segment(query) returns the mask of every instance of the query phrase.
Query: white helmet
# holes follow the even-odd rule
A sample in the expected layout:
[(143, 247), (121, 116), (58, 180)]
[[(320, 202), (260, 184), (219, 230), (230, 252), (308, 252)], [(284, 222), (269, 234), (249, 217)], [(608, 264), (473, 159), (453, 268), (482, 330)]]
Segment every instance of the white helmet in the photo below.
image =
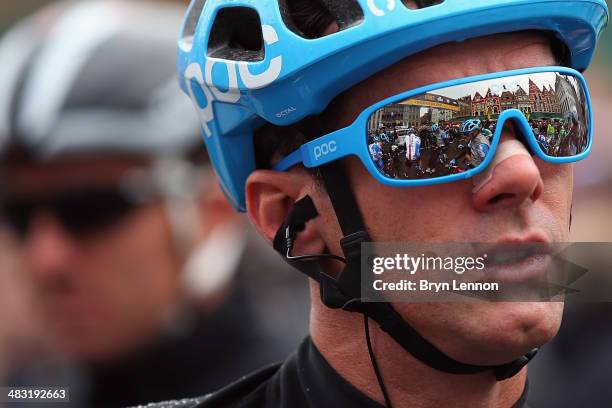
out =
[(148, 156), (170, 155), (192, 149), (200, 143), (198, 121), (191, 105), (178, 90), (174, 62), (176, 33), (181, 24), (183, 9), (178, 5), (153, 4), (142, 1), (95, 0), (80, 2), (65, 2), (45, 8), (13, 28), (0, 42), (0, 154), (13, 144), (25, 148), (37, 158), (46, 159), (73, 153), (124, 153)]

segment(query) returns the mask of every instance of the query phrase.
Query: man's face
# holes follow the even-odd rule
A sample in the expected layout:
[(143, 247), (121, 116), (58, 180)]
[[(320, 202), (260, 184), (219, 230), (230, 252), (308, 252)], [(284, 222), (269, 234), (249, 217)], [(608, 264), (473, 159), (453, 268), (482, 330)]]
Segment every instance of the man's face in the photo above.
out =
[[(33, 216), (26, 236), (21, 240), (20, 251), (27, 276), (31, 282), (45, 326), (47, 337), (62, 351), (74, 357), (88, 361), (110, 360), (139, 345), (159, 327), (164, 314), (176, 295), (178, 268), (163, 208), (160, 203), (152, 202), (135, 207), (102, 227), (83, 235), (72, 235), (53, 213), (42, 208)], [(9, 197), (28, 200), (55, 196), (59, 193), (111, 189), (115, 189), (127, 172), (145, 164), (132, 160), (115, 160), (90, 159), (58, 162), (45, 165), (9, 165), (6, 176)]]
[[(347, 172), (372, 240), (384, 242), (423, 242), (432, 243), (530, 241), (568, 242), (569, 220), (573, 182), (571, 165), (552, 165), (534, 157), (527, 162), (518, 162), (511, 180), (495, 193), (473, 193), (474, 186), (471, 180), (417, 188), (396, 188), (384, 186), (371, 177), (359, 160), (352, 158), (345, 160)], [(395, 305), (399, 312), (434, 344), (456, 359), (473, 364), (497, 364), (509, 361), (550, 340), (559, 328), (563, 306), (559, 303), (400, 303)], [(515, 33), (487, 37), (438, 47), (398, 63), (357, 86), (334, 103), (328, 116), (337, 120), (333, 127), (348, 125), (366, 107), (389, 96), (422, 86), (456, 78), (535, 66), (555, 65), (548, 38), (535, 33)], [(336, 253), (341, 253), (338, 243), (341, 237), (329, 199), (324, 192), (314, 189), (310, 192), (322, 214), (317, 224), (327, 246)], [(506, 126), (501, 139), (518, 138), (512, 126)]]

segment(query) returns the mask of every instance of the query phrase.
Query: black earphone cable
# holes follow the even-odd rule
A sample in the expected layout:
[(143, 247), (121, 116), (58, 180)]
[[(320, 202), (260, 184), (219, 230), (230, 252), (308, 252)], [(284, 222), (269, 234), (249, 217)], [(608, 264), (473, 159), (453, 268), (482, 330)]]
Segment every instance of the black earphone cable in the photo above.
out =
[(331, 254), (320, 254), (304, 255), (294, 256), (290, 255), (291, 249), (288, 248), (286, 256), (287, 260), (300, 260), (305, 261), (321, 259), (330, 259), (339, 261), (346, 264), (346, 260), (344, 258)]
[(366, 314), (364, 314), (364, 328), (367, 346), (370, 359), (380, 388), (384, 398), (386, 407), (388, 408), (392, 408), (391, 401), (378, 366), (376, 358), (372, 347), (369, 328), (369, 320)]
[[(289, 224), (285, 229), (285, 235), (284, 233), (286, 251), (285, 256), (287, 260), (296, 261), (308, 261), (324, 259), (331, 259), (339, 261), (345, 264), (348, 262), (345, 258), (331, 254), (310, 254), (293, 256), (291, 253), (293, 249), (295, 241), (295, 236), (290, 227)], [(387, 408), (392, 408), (392, 405), (381, 375), (373, 350), (371, 342), (368, 317), (364, 313), (364, 328), (369, 356), (373, 368)]]
[(291, 255), (292, 250), (294, 245), (295, 239), (291, 231), (290, 226), (287, 226), (285, 232), (286, 247), (287, 249), (285, 256), (287, 260), (295, 261), (296, 260), (307, 261), (319, 259), (331, 259), (336, 260), (345, 264), (347, 262), (345, 258), (336, 255), (330, 254), (315, 254), (297, 255), (295, 256)]

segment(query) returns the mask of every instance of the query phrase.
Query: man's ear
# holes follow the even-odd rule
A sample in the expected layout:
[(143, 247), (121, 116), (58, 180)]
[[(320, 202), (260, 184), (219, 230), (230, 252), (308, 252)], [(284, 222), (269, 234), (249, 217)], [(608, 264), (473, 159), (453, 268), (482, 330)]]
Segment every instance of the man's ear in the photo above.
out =
[[(246, 183), (246, 198), (248, 215), (254, 225), (269, 243), (272, 243), (279, 228), (287, 217), (295, 202), (302, 198), (314, 189), (314, 182), (311, 176), (304, 171), (280, 172), (265, 170), (257, 170), (250, 175)], [(300, 232), (296, 241), (294, 249), (295, 253), (320, 253), (325, 249), (325, 245), (317, 228), (315, 222), (309, 222), (304, 231)]]
[(246, 184), (246, 194), (247, 212), (249, 217), (256, 228), (268, 242), (272, 243), (277, 230), (284, 221), (295, 202), (304, 195), (305, 186), (310, 182), (306, 174), (295, 172), (279, 172), (268, 170), (257, 170), (248, 177)]

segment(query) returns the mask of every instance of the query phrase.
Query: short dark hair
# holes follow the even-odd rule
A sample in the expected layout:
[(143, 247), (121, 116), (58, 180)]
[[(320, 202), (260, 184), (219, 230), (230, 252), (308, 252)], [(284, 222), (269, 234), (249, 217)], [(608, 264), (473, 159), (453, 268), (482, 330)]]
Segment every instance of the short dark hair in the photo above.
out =
[[(329, 129), (324, 114), (313, 115), (295, 124), (288, 126), (278, 126), (270, 124), (266, 124), (254, 132), (254, 145), (256, 164), (257, 168), (264, 169), (270, 168), (275, 157), (279, 156), (284, 157), (297, 149), (302, 145), (322, 135), (321, 131), (329, 132), (334, 129)], [(314, 39), (323, 36), (326, 30), (335, 22), (335, 18), (319, 0), (284, 0), (284, 13), (289, 13), (293, 24), (308, 38)], [(570, 60), (570, 52), (566, 45), (552, 32), (547, 32), (550, 38), (551, 48), (558, 65), (568, 65)], [(442, 2), (439, 0), (414, 0), (418, 8), (423, 8)], [(320, 173), (315, 169), (311, 169), (311, 173), (320, 181)], [(407, 0), (401, 0), (405, 5)]]

